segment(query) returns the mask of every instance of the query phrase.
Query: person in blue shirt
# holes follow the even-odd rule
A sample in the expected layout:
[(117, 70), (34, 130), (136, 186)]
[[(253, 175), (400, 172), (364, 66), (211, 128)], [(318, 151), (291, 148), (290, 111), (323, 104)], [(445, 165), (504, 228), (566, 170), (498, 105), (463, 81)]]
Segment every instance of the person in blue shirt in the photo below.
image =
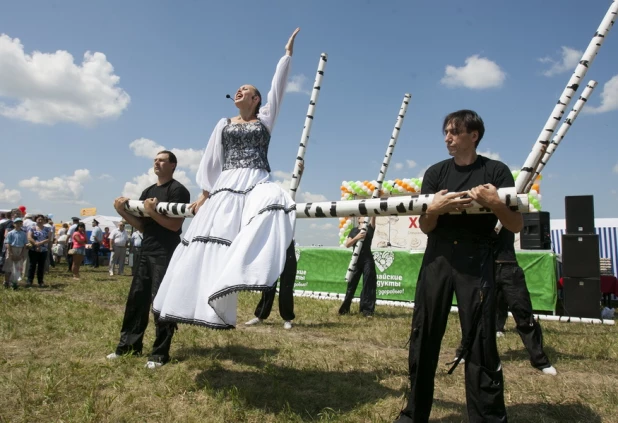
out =
[(4, 240), (4, 243), (6, 247), (7, 256), (3, 269), (3, 271), (11, 276), (4, 282), (4, 288), (9, 288), (9, 282), (16, 291), (18, 284), (18, 280), (22, 273), (24, 262), (26, 249), (25, 247), (28, 241), (26, 233), (22, 230), (23, 222), (21, 218), (15, 218), (13, 221), (14, 228), (7, 235)]

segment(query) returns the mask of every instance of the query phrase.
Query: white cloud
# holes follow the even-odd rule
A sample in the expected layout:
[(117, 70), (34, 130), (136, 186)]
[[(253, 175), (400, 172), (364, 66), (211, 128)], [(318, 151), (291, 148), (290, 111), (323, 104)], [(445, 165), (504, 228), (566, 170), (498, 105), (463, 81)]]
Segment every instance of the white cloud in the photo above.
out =
[(602, 93), (601, 94), (601, 105), (597, 107), (592, 107), (589, 103), (583, 110), (583, 112), (592, 114), (608, 112), (614, 110), (618, 110), (618, 75), (615, 75), (608, 81), (604, 84)]
[(497, 153), (492, 152), (489, 150), (482, 152), (478, 152), (478, 154), (493, 160), (501, 160), (500, 157), (501, 156)]
[[(309, 202), (319, 202), (328, 201), (327, 197), (321, 194), (312, 193), (307, 191), (297, 191), (296, 202), (300, 203)], [(292, 177), (291, 173), (284, 172), (279, 170), (276, 170), (271, 173), (276, 179), (273, 181), (278, 184), (281, 188), (285, 190), (289, 190)]]
[(304, 87), (307, 80), (306, 76), (302, 74), (298, 74), (300, 75), (295, 75), (291, 76), (286, 88), (286, 93), (301, 93), (309, 95), (310, 91)]
[(404, 166), (403, 163), (395, 163), (394, 168), (396, 169), (394, 170), (399, 170), (403, 169)]
[(170, 150), (177, 158), (179, 168), (187, 168), (193, 172), (197, 171), (203, 154), (203, 150), (187, 149), (177, 149), (179, 148), (168, 149), (152, 140), (145, 138), (140, 138), (133, 141), (129, 146), (135, 155), (153, 160), (158, 152), (164, 150)]
[(447, 65), (445, 71), (445, 76), (441, 79), (441, 83), (449, 87), (463, 87), (471, 89), (482, 89), (498, 87), (502, 86), (507, 74), (502, 70), (498, 64), (486, 58), (481, 57), (478, 55), (474, 55), (465, 59), (465, 65), (461, 67), (456, 67), (451, 65)]
[(408, 168), (412, 169), (413, 168), (417, 166), (417, 163), (413, 160), (406, 160), (406, 161)]
[(428, 169), (430, 166), (429, 164), (421, 169), (417, 175), (417, 178), (423, 178), (425, 173)]
[(91, 124), (101, 119), (118, 117), (127, 107), (131, 98), (122, 88), (118, 87), (119, 77), (114, 74), (114, 68), (103, 53), (87, 51), (80, 65), (74, 63), (74, 57), (66, 51), (59, 50), (53, 53), (44, 53), (36, 51), (27, 55), (19, 39), (0, 33), (0, 97), (8, 98), (11, 103), (0, 102), (0, 114), (9, 118), (23, 120), (35, 123), (52, 124), (60, 122), (74, 122), (82, 124)]
[(57, 177), (47, 180), (42, 180), (36, 176), (19, 182), (19, 186), (30, 190), (37, 193), (40, 199), (56, 202), (61, 202), (75, 204), (89, 204), (81, 198), (84, 187), (84, 183), (91, 179), (90, 171), (86, 169), (77, 169), (72, 176), (63, 176)]
[(565, 46), (561, 46), (561, 59), (557, 61), (548, 56), (543, 58), (537, 59), (542, 63), (551, 64), (550, 68), (542, 73), (548, 77), (549, 77), (569, 71), (574, 71), (584, 52)]
[(19, 191), (17, 190), (5, 189), (5, 184), (1, 182), (0, 183), (0, 202), (13, 203), (17, 202), (21, 199), (21, 195)]
[(311, 223), (310, 225), (310, 229), (327, 230), (331, 230), (335, 227), (334, 225), (330, 223), (320, 224), (315, 223)]
[[(145, 189), (153, 184), (157, 183), (158, 178), (151, 167), (147, 172), (147, 173), (134, 177), (132, 182), (126, 182), (123, 189), (122, 196), (129, 198), (133, 200), (138, 200)], [(191, 187), (191, 181), (185, 172), (180, 170), (175, 170), (173, 178), (188, 188)]]
[(114, 179), (111, 175), (107, 174), (101, 174), (98, 178), (98, 179), (103, 180), (114, 181)]

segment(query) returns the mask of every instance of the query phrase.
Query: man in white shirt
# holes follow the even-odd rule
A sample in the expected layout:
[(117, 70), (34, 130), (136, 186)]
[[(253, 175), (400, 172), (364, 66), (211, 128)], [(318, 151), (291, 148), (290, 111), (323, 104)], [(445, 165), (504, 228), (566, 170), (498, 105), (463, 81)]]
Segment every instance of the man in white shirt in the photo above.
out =
[(140, 259), (141, 247), (143, 238), (143, 234), (137, 229), (133, 231), (131, 238), (130, 254), (132, 255), (131, 275), (134, 276)]
[(92, 245), (93, 265), (94, 269), (99, 267), (99, 252), (103, 238), (103, 232), (99, 226), (99, 222), (95, 219), (93, 219), (92, 224), (93, 228), (91, 232), (90, 240)]
[(129, 240), (128, 234), (125, 230), (125, 226), (124, 222), (121, 222), (118, 228), (112, 231), (109, 238), (110, 244), (110, 249), (111, 253), (109, 267), (109, 272), (110, 276), (114, 276), (114, 267), (117, 262), (118, 266), (118, 275), (123, 275), (126, 255), (126, 247)]

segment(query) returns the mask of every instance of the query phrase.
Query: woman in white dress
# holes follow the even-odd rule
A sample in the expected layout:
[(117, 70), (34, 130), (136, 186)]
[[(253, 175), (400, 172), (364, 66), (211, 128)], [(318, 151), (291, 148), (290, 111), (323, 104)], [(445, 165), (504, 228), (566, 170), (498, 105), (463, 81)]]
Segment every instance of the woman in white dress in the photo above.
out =
[(296, 29), (286, 44), (286, 53), (278, 63), (266, 104), (261, 108), (261, 93), (251, 85), (242, 85), (233, 97), (240, 114), (232, 119), (225, 118), (219, 121), (210, 138), (197, 173), (197, 182), (203, 191), (198, 200), (190, 206), (195, 210), (195, 216), (175, 252), (153, 303), (153, 310), (162, 320), (201, 325), (216, 329), (232, 329), (236, 326), (237, 294), (241, 290), (263, 291), (272, 287), (284, 268), (287, 249), (293, 237), (295, 225), (295, 204), (289, 195), (272, 181), (267, 156), (270, 139), (286, 88), (295, 38), (300, 29)]

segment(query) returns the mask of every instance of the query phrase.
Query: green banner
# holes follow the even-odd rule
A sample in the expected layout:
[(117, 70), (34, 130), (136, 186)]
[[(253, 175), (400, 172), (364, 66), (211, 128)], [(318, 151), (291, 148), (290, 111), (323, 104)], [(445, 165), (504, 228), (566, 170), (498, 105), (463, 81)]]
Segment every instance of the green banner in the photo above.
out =
[[(296, 251), (298, 267), (295, 285), (296, 290), (345, 294), (346, 287), (345, 274), (351, 258), (351, 250), (340, 248), (321, 248), (297, 247)], [(373, 253), (376, 264), (377, 284), (377, 299), (414, 302), (415, 289), (423, 257), (423, 252), (409, 252), (400, 250), (374, 249)], [(557, 298), (555, 267), (555, 254), (546, 252), (517, 252), (518, 260), (524, 271), (534, 310), (554, 311)], [(360, 296), (362, 280), (355, 295)], [(457, 304), (454, 298), (453, 304)]]

